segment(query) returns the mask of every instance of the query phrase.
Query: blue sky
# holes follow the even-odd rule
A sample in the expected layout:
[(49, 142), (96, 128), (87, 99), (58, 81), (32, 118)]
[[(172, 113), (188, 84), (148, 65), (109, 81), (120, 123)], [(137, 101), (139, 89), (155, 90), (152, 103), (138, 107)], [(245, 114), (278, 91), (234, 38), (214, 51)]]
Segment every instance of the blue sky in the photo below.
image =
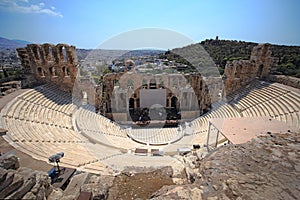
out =
[(74, 45), (80, 48), (93, 48), (113, 37), (125, 32), (145, 28), (156, 28), (165, 29), (180, 33), (194, 41), (199, 42), (205, 39), (215, 38), (218, 35), (220, 39), (230, 39), (252, 41), (262, 43), (267, 42), (277, 44), (296, 45), (300, 45), (300, 14), (299, 10), (300, 6), (300, 1), (294, 0), (229, 0), (225, 1), (217, 0), (185, 0), (91, 0), (84, 1), (66, 0), (0, 0), (0, 36), (12, 39), (21, 39), (36, 43), (66, 43)]

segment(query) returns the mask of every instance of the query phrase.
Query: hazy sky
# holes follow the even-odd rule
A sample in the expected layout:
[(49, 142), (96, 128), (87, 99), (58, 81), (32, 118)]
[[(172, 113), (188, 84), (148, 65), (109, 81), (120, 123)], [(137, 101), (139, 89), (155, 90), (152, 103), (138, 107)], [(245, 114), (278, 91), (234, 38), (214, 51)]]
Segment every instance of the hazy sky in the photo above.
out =
[[(214, 38), (218, 35), (220, 39), (230, 39), (252, 41), (261, 43), (268, 42), (277, 44), (300, 45), (300, 0), (294, 0), (205, 0), (146, 0), (88, 0), (84, 1), (66, 0), (0, 0), (0, 36), (12, 39), (21, 39), (36, 43), (58, 43), (60, 42), (75, 45), (79, 48), (94, 48), (111, 38), (121, 33), (139, 29), (148, 28), (165, 29), (179, 33), (194, 41), (198, 42), (205, 39)], [(135, 35), (139, 39), (139, 35)]]

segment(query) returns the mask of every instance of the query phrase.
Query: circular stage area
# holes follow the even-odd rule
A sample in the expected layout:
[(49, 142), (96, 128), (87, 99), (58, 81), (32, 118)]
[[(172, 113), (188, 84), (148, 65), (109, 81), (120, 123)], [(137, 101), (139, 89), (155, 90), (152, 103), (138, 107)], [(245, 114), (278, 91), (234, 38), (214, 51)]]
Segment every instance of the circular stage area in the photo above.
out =
[(179, 140), (183, 137), (183, 133), (182, 129), (178, 128), (174, 127), (176, 128), (147, 128), (141, 129), (143, 128), (135, 129), (128, 129), (128, 136), (133, 140), (140, 143), (150, 145), (165, 145), (173, 143)]
[(74, 113), (75, 119), (74, 119), (77, 130), (92, 141), (99, 143), (105, 143), (111, 146), (114, 146), (118, 148), (122, 148), (122, 146), (118, 146), (118, 142), (129, 145), (132, 144), (133, 149), (137, 144), (132, 141), (142, 144), (147, 145), (167, 145), (175, 142), (179, 140), (183, 137), (183, 130), (177, 127), (173, 128), (129, 128), (123, 129), (116, 123), (106, 118), (101, 115), (99, 115), (94, 112), (87, 109), (80, 108)]

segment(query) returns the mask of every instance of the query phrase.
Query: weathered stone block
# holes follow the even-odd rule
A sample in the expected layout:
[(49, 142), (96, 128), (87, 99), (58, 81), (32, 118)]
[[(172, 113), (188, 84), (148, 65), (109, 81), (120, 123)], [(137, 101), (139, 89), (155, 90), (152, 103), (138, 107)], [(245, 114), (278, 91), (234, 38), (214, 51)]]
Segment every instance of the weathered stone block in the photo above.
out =
[(263, 44), (257, 46), (253, 48), (251, 55), (250, 60), (243, 60), (228, 62), (225, 67), (223, 78), (225, 86), (226, 94), (230, 94), (235, 91), (241, 88), (250, 82), (257, 78), (262, 79), (267, 78), (273, 66), (276, 65), (275, 59), (271, 57), (271, 52), (268, 44)]
[(13, 182), (3, 189), (0, 194), (0, 199), (2, 199), (13, 193), (15, 191), (20, 187), (23, 185), (24, 181), (23, 177), (19, 175), (15, 174), (13, 180)]
[(13, 152), (8, 152), (4, 154), (5, 155), (0, 156), (0, 168), (9, 169), (15, 169), (19, 168), (19, 163), (18, 159), (14, 154)]
[(0, 192), (13, 182), (14, 177), (14, 173), (10, 172), (9, 172), (6, 177), (6, 178), (2, 183), (1, 181), (0, 188)]

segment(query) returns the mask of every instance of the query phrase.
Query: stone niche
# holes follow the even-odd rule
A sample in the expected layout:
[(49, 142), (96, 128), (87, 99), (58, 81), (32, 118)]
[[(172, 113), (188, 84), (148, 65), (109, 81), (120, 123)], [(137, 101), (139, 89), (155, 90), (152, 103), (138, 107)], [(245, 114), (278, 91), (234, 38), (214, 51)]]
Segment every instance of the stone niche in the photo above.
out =
[(250, 60), (238, 60), (226, 63), (224, 74), (223, 77), (226, 93), (228, 95), (241, 88), (250, 82), (256, 79), (265, 79), (268, 77), (271, 70), (276, 65), (275, 60), (271, 55), (271, 51), (269, 49), (269, 44), (262, 44), (253, 48), (251, 55)]
[(26, 81), (23, 82), (23, 87), (29, 87), (33, 86), (37, 84), (46, 83), (51, 83), (55, 85), (62, 90), (66, 92), (71, 93), (76, 76), (78, 68), (78, 63), (75, 46), (70, 46), (66, 44), (59, 44), (55, 45), (45, 43), (47, 44), (29, 44), (26, 48), (17, 48), (18, 56), (20, 59), (24, 70), (24, 74), (26, 77)]
[(96, 92), (95, 82), (94, 82), (93, 78), (89, 77), (82, 77), (78, 76), (75, 81), (74, 84), (73, 90), (72, 91), (73, 103), (74, 103), (79, 106), (83, 106), (88, 104), (93, 106), (97, 107), (97, 104), (100, 104), (96, 101), (98, 100)]

